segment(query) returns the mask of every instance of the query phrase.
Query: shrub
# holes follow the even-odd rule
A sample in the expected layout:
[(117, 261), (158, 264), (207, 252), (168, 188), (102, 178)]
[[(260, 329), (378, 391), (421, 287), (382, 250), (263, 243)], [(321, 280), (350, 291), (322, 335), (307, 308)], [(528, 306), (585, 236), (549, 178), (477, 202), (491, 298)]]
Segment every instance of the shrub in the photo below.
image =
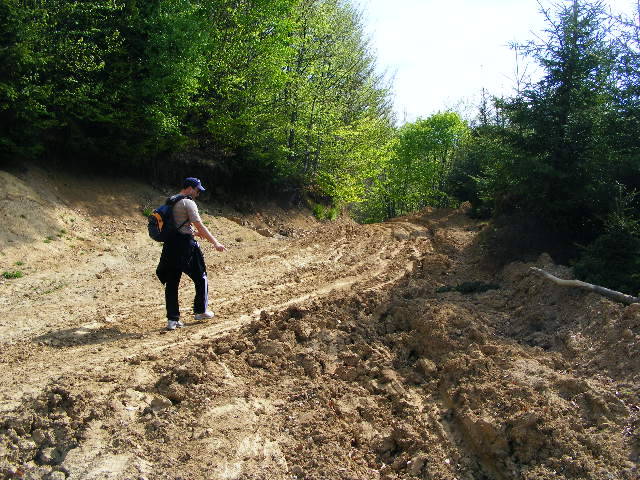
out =
[(338, 207), (332, 206), (327, 206), (320, 204), (314, 204), (312, 208), (313, 215), (320, 220), (328, 220), (332, 221), (336, 219), (339, 215), (339, 211)]
[(486, 247), (487, 259), (496, 269), (514, 261), (533, 261), (542, 253), (548, 253), (557, 262), (563, 263), (576, 256), (576, 250), (567, 239), (548, 225), (536, 218), (522, 213), (507, 215), (503, 215), (493, 220), (488, 227), (481, 232), (479, 239), (482, 244)]
[(494, 212), (497, 191), (504, 190), (505, 174), (504, 167), (512, 156), (512, 152), (498, 136), (499, 128), (490, 126), (478, 127), (464, 141), (456, 153), (446, 179), (447, 193), (461, 202), (469, 201), (472, 207), (470, 213), (471, 218), (489, 219)]
[(637, 295), (640, 290), (640, 238), (628, 230), (616, 229), (603, 234), (585, 249), (578, 262), (574, 266), (574, 274), (581, 280), (633, 295)]
[(14, 279), (23, 277), (23, 272), (19, 271), (3, 271), (2, 276), (6, 279)]

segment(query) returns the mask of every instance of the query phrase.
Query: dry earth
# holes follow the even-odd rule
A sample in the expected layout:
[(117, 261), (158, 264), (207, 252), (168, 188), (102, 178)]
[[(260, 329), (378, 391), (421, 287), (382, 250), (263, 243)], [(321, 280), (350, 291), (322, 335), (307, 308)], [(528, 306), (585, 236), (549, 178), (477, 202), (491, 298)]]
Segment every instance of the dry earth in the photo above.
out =
[[(230, 249), (221, 255), (205, 245), (215, 319), (206, 323), (188, 320), (193, 287), (185, 280), (181, 290), (181, 306), (188, 327), (172, 332), (164, 331), (163, 289), (153, 274), (161, 247), (148, 238), (142, 209), (161, 203), (165, 193), (134, 182), (69, 176), (32, 168), (23, 172), (0, 171), (0, 272), (23, 272), (22, 278), (0, 278), (0, 477), (15, 479), (497, 479), (638, 479), (639, 433), (640, 305), (624, 307), (580, 291), (564, 290), (528, 273), (531, 264), (515, 263), (495, 272), (485, 263), (479, 225), (459, 211), (431, 210), (382, 224), (361, 226), (350, 222), (320, 223), (303, 214), (265, 206), (259, 214), (241, 215), (225, 204), (201, 203), (205, 222)], [(468, 281), (497, 287), (483, 292), (441, 291)], [(568, 279), (572, 273), (543, 255), (535, 264)]]

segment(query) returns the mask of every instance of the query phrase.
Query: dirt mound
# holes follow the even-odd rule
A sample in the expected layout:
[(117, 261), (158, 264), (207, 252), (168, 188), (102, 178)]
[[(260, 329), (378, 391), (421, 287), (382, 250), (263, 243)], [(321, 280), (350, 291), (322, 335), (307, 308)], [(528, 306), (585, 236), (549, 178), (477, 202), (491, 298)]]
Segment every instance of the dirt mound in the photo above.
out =
[[(476, 240), (480, 226), (456, 210), (430, 210), (379, 225), (323, 224), (299, 216), (289, 226), (282, 210), (244, 215), (212, 204), (206, 209), (227, 214), (207, 217), (225, 243), (233, 246), (225, 257), (207, 253), (217, 320), (212, 323), (190, 322), (179, 332), (164, 333), (161, 291), (150, 273), (157, 258), (149, 258), (146, 234), (131, 227), (143, 220), (135, 208), (114, 227), (117, 234), (79, 250), (85, 257), (71, 265), (64, 253), (29, 271), (24, 278), (4, 280), (0, 316), (11, 329), (2, 339), (5, 353), (0, 361), (8, 379), (0, 389), (4, 405), (0, 426), (0, 472), (8, 478), (285, 479), (633, 479), (638, 478), (638, 342), (640, 307), (621, 307), (593, 294), (563, 289), (529, 273), (530, 264), (514, 263), (495, 274), (483, 266), (483, 247)], [(567, 279), (571, 272), (542, 256), (535, 265)], [(64, 286), (44, 294), (45, 282), (54, 272), (66, 280)], [(77, 222), (86, 226), (98, 224), (90, 210), (81, 210)], [(63, 314), (56, 320), (36, 312), (45, 304)], [(3, 255), (4, 262), (15, 261), (17, 248)], [(125, 192), (118, 201), (144, 201)], [(59, 199), (77, 206), (64, 194)]]

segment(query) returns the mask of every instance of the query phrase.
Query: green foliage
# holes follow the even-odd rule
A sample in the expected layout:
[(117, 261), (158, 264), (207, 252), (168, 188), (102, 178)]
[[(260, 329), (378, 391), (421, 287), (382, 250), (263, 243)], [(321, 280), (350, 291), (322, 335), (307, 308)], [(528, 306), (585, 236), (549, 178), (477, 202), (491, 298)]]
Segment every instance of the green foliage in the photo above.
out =
[(610, 230), (600, 236), (586, 248), (578, 262), (574, 266), (574, 273), (579, 279), (629, 294), (637, 296), (640, 291), (640, 244), (640, 236), (625, 230)]
[(575, 238), (586, 238), (599, 228), (596, 218), (607, 212), (611, 181), (609, 165), (616, 162), (606, 131), (608, 115), (614, 107), (614, 81), (613, 68), (616, 62), (615, 50), (608, 39), (603, 8), (597, 3), (574, 1), (571, 5), (559, 6), (555, 18), (548, 12), (549, 26), (543, 43), (527, 45), (527, 51), (546, 70), (543, 79), (527, 87), (518, 97), (503, 102), (502, 108), (511, 126), (504, 131), (504, 140), (513, 151), (513, 157), (503, 170), (508, 179), (504, 191), (496, 193), (510, 199), (503, 207), (519, 209), (544, 221), (556, 229), (574, 233)]
[(8, 279), (15, 279), (23, 277), (23, 272), (17, 270), (15, 271), (4, 271), (2, 274), (3, 278)]
[(109, 103), (111, 84), (107, 71), (107, 60), (120, 46), (122, 41), (113, 23), (113, 18), (117, 18), (120, 8), (112, 2), (68, 2), (60, 0), (45, 0), (36, 4), (29, 14), (39, 19), (31, 25), (30, 47), (33, 51), (35, 61), (30, 70), (37, 86), (43, 93), (40, 99), (42, 110), (41, 122), (36, 123), (41, 132), (41, 148), (46, 149), (49, 156), (56, 156), (63, 152), (72, 156), (76, 153), (82, 159), (101, 153), (111, 145), (104, 138), (100, 130), (115, 122), (113, 106)]
[(164, 180), (174, 177), (189, 156), (198, 158), (198, 168), (223, 174), (216, 178), (221, 184), (228, 180), (247, 185), (276, 184), (280, 189), (308, 187), (319, 191), (340, 206), (363, 200), (368, 182), (379, 174), (380, 166), (388, 157), (393, 133), (389, 90), (375, 70), (374, 58), (364, 36), (359, 13), (347, 2), (340, 0), (157, 0), (146, 2), (131, 0), (37, 1), (0, 0), (0, 58), (5, 66), (0, 75), (0, 158), (36, 158), (40, 156), (62, 163), (112, 170), (113, 166), (146, 172)]
[(574, 266), (574, 272), (578, 278), (588, 282), (600, 285), (629, 294), (636, 295), (640, 292), (640, 224), (636, 204), (638, 192), (627, 192), (622, 185), (618, 185), (618, 190), (615, 201), (615, 207), (608, 218), (605, 227), (605, 231), (592, 243), (584, 249), (580, 258)]
[(360, 208), (360, 216), (366, 220), (377, 221), (415, 211), (426, 206), (434, 206), (441, 207), (452, 206), (453, 202), (447, 191), (446, 182), (452, 167), (452, 163), (457, 151), (464, 142), (469, 133), (468, 125), (455, 112), (442, 112), (404, 125), (398, 131), (396, 140), (391, 145), (391, 154), (376, 177), (372, 177), (367, 203)]
[(326, 220), (333, 221), (337, 219), (340, 212), (338, 207), (334, 206), (328, 206), (318, 203), (314, 203), (312, 206), (312, 210), (313, 214), (317, 219), (322, 220)]
[(508, 215), (502, 214), (492, 219), (489, 227), (482, 230), (479, 237), (485, 254), (490, 264), (497, 269), (513, 261), (535, 261), (541, 253), (545, 252), (558, 261), (566, 261), (575, 254), (575, 248), (570, 238), (563, 236), (535, 216), (528, 215), (524, 212), (515, 212)]
[(504, 173), (511, 152), (507, 146), (502, 140), (495, 128), (487, 127), (473, 129), (470, 135), (466, 136), (454, 158), (446, 179), (446, 191), (460, 202), (468, 201), (472, 204), (472, 210), (471, 215), (478, 218), (489, 218), (493, 213), (496, 206), (496, 192), (506, 190), (509, 186), (504, 184), (506, 177)]
[[(481, 107), (479, 122), (458, 152), (448, 179), (448, 190), (460, 200), (470, 200), (477, 215), (495, 214), (494, 227), (484, 235), (488, 248), (498, 263), (532, 256), (544, 251), (551, 252), (556, 260), (565, 261), (578, 256), (577, 244), (589, 245), (581, 252), (576, 268), (584, 278), (607, 285), (623, 286), (628, 289), (635, 285), (636, 247), (637, 231), (633, 225), (640, 212), (638, 201), (629, 202), (622, 217), (615, 198), (620, 198), (619, 188), (628, 191), (640, 189), (640, 148), (637, 139), (640, 134), (640, 63), (638, 27), (630, 22), (613, 27), (600, 2), (575, 0), (567, 4), (556, 4), (553, 11), (544, 11), (549, 26), (540, 41), (518, 46), (540, 65), (545, 73), (539, 81), (525, 85), (514, 98), (495, 100), (492, 110), (485, 98)], [(611, 279), (607, 280), (606, 265), (620, 265), (609, 269)]]
[(287, 74), (284, 67), (293, 49), (291, 45), (294, 0), (265, 0), (239, 3), (232, 0), (223, 0), (216, 2), (205, 2), (203, 7), (209, 22), (205, 32), (209, 54), (206, 59), (202, 88), (196, 104), (196, 128), (203, 128), (206, 133), (211, 135), (215, 143), (215, 148), (230, 152), (242, 150), (245, 156), (239, 165), (231, 165), (235, 170), (258, 163), (273, 161), (272, 157), (281, 154), (283, 146), (278, 135), (278, 129), (284, 121), (282, 102), (277, 98), (286, 86)]
[(22, 7), (19, 2), (11, 0), (0, 0), (0, 63), (4, 66), (0, 71), (0, 161), (15, 156), (28, 158), (38, 154), (43, 149), (38, 139), (41, 128), (46, 122), (47, 113), (44, 105), (47, 92), (45, 86), (37, 81), (36, 70), (44, 61), (34, 53), (34, 38), (40, 19), (31, 17), (30, 12)]
[(390, 106), (388, 102), (388, 89), (375, 71), (375, 63), (363, 34), (359, 15), (348, 3), (335, 0), (311, 0), (299, 2), (296, 7), (291, 38), (292, 46), (285, 69), (287, 75), (285, 88), (276, 100), (285, 121), (276, 131), (284, 145), (281, 155), (274, 157), (276, 170), (281, 177), (290, 179), (297, 183), (314, 185), (340, 205), (359, 201), (363, 198), (366, 181), (377, 174), (378, 165), (388, 154), (388, 145), (392, 134)]
[(205, 74), (204, 65), (207, 52), (206, 36), (202, 34), (207, 24), (206, 14), (197, 2), (186, 0), (164, 0), (151, 2), (128, 2), (122, 6), (122, 11), (116, 26), (118, 35), (122, 40), (122, 48), (115, 52), (111, 59), (110, 74), (120, 87), (114, 96), (114, 107), (124, 114), (117, 117), (120, 124), (126, 128), (118, 147), (137, 156), (151, 155), (180, 148), (188, 142), (184, 130), (184, 121), (192, 106), (192, 100), (199, 90), (201, 77)]

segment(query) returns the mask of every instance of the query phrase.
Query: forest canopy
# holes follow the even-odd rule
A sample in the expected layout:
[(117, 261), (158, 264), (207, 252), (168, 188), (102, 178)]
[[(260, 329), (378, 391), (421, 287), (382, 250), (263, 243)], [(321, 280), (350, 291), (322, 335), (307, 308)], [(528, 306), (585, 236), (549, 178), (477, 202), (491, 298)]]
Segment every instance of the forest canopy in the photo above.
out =
[[(635, 293), (640, 289), (640, 199), (637, 193), (640, 186), (640, 31), (637, 20), (611, 17), (604, 2), (581, 0), (557, 3), (541, 11), (548, 27), (535, 40), (516, 46), (541, 69), (541, 77), (520, 83), (514, 96), (497, 98), (485, 91), (475, 119), (467, 119), (452, 111), (436, 112), (398, 127), (393, 114), (390, 82), (381, 73), (363, 27), (361, 12), (348, 0), (0, 0), (0, 162), (42, 161), (46, 164), (142, 174), (151, 180), (169, 183), (192, 171), (219, 189), (269, 189), (307, 200), (320, 217), (331, 217), (345, 209), (361, 221), (380, 221), (427, 207), (455, 207), (469, 201), (473, 215), (493, 220), (488, 243), (502, 262), (547, 250), (559, 260), (575, 262), (575, 270), (583, 279)], [(602, 274), (608, 265), (616, 274)]]
[(108, 170), (118, 168), (156, 175), (181, 168), (186, 152), (204, 168), (216, 173), (218, 183), (247, 184), (265, 183), (293, 189), (305, 187), (340, 204), (361, 200), (365, 178), (385, 154), (394, 132), (388, 84), (375, 68), (375, 60), (362, 29), (360, 14), (347, 2), (334, 0), (157, 0), (141, 2), (134, 0), (40, 0), (34, 1), (0, 0), (1, 56), (3, 67), (0, 80), (0, 158), (42, 159), (59, 164), (90, 165)]

